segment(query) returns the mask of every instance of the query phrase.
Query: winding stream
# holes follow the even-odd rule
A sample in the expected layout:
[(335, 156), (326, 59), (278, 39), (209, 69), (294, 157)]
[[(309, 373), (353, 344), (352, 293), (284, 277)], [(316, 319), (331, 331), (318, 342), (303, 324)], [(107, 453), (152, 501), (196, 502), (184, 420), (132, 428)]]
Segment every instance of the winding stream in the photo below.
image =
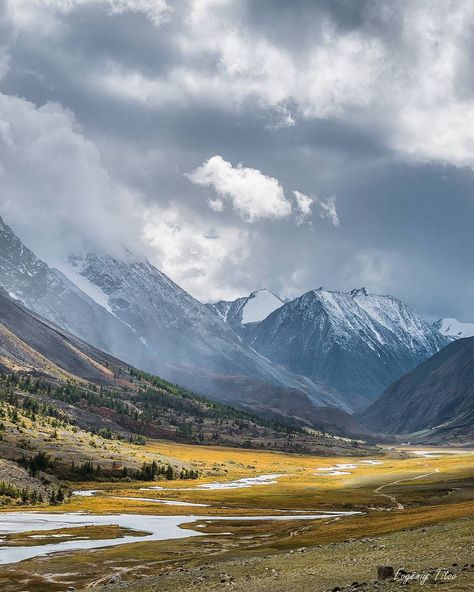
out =
[[(295, 511), (290, 514), (280, 515), (248, 516), (209, 516), (190, 515), (169, 516), (134, 514), (120, 514), (96, 515), (81, 512), (67, 513), (14, 512), (0, 513), (0, 545), (5, 542), (5, 535), (91, 526), (117, 526), (132, 532), (119, 538), (97, 540), (84, 538), (67, 538), (68, 534), (58, 535), (57, 542), (34, 546), (0, 546), (0, 564), (9, 564), (56, 552), (68, 552), (80, 550), (96, 549), (134, 543), (177, 539), (204, 535), (205, 533), (182, 527), (196, 522), (203, 524), (216, 521), (253, 521), (314, 520), (328, 518), (339, 518), (361, 512), (336, 512), (322, 511), (316, 514), (311, 514)], [(246, 488), (277, 483), (282, 474), (270, 474), (254, 477), (243, 478), (235, 481), (206, 483), (187, 488), (167, 488), (160, 486), (144, 487), (140, 491), (149, 491), (153, 490), (172, 491), (206, 490)], [(157, 498), (111, 496), (111, 499), (123, 499), (133, 501), (142, 501), (177, 506), (210, 507), (204, 504)], [(73, 494), (80, 497), (91, 497), (106, 490), (78, 490)], [(322, 472), (343, 466), (321, 468)], [(32, 540), (42, 535), (32, 535)]]
[(37, 546), (0, 547), (0, 564), (14, 563), (55, 552), (65, 552), (103, 548), (137, 542), (144, 542), (179, 539), (194, 536), (202, 536), (204, 533), (180, 527), (199, 521), (201, 524), (216, 521), (225, 521), (314, 520), (328, 518), (336, 518), (359, 513), (357, 512), (322, 512), (318, 514), (262, 516), (200, 516), (196, 515), (180, 516), (164, 516), (133, 514), (94, 515), (83, 513), (65, 513), (11, 512), (0, 514), (0, 545), (4, 536), (13, 533), (25, 533), (33, 531), (44, 531), (76, 527), (116, 525), (129, 530), (147, 532), (145, 536), (126, 535), (120, 538), (97, 540), (59, 540), (55, 543)]

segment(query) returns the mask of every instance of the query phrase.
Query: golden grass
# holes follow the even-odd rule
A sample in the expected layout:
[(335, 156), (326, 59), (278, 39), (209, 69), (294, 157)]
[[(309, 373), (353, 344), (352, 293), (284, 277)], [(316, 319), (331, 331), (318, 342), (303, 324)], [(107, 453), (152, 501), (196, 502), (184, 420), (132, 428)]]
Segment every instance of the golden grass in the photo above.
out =
[[(450, 521), (459, 521), (473, 513), (474, 456), (460, 453), (438, 458), (402, 457), (398, 455), (375, 457), (384, 464), (362, 464), (354, 457), (331, 458), (242, 449), (193, 446), (153, 440), (143, 447), (120, 444), (117, 455), (133, 453), (136, 463), (153, 458), (169, 458), (200, 470), (203, 475), (199, 480), (152, 483), (81, 483), (81, 489), (107, 489), (97, 497), (75, 497), (68, 503), (53, 510), (58, 512), (129, 513), (169, 515), (236, 515), (237, 521), (214, 522), (198, 528), (205, 536), (166, 542), (140, 542), (99, 550), (50, 556), (46, 559), (32, 559), (13, 567), (0, 569), (0, 588), (6, 592), (19, 592), (25, 590), (25, 580), (36, 592), (64, 590), (66, 583), (85, 585), (115, 571), (123, 571), (127, 579), (174, 569), (179, 565), (197, 566), (207, 560), (213, 562), (284, 553), (296, 547), (322, 545), (322, 555), (332, 545), (337, 545), (348, 539), (361, 539), (365, 537), (398, 536), (404, 541), (405, 531), (422, 527), (435, 529)], [(363, 515), (336, 520), (263, 522), (258, 520), (258, 515), (295, 510), (329, 510), (352, 509), (363, 511)], [(199, 484), (215, 481), (225, 481), (272, 473), (284, 474), (277, 484), (256, 486), (247, 489), (187, 490)], [(210, 508), (169, 506), (151, 502), (116, 499), (121, 496), (158, 498), (209, 504)], [(328, 467), (337, 464), (357, 464), (351, 475), (325, 476), (316, 474), (318, 467)], [(393, 502), (374, 491), (384, 484), (383, 493), (393, 495), (406, 509), (396, 510)], [(170, 490), (140, 491), (142, 487), (158, 484)], [(255, 515), (257, 521), (249, 523), (237, 520), (240, 515)], [(18, 581), (12, 577), (13, 571), (22, 575)], [(450, 534), (455, 542), (456, 528)], [(67, 578), (60, 575), (69, 573), (75, 574)]]

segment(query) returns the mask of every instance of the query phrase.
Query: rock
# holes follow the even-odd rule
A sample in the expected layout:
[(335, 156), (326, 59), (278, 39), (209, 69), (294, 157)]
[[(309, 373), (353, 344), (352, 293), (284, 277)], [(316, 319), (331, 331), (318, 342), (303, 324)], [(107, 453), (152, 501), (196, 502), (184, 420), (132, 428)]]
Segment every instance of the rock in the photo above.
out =
[(73, 586), (69, 586), (67, 589), (67, 592), (76, 592), (76, 590)]
[(333, 588), (331, 592), (341, 592), (341, 588), (337, 586)]
[(110, 585), (120, 583), (122, 580), (120, 574), (115, 574), (108, 580), (107, 584)]
[(378, 566), (377, 570), (377, 574), (378, 580), (383, 580), (391, 578), (393, 578), (395, 574), (394, 568), (391, 566)]
[(220, 582), (223, 583), (229, 583), (234, 582), (234, 578), (228, 574), (225, 573), (221, 575), (221, 579)]

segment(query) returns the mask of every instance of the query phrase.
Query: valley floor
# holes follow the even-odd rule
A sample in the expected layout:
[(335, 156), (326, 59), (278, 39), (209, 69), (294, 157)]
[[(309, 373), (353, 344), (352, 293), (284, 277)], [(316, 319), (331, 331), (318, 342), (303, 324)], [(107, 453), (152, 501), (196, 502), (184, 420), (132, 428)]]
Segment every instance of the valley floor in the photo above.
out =
[[(36, 556), (17, 563), (0, 565), (0, 589), (4, 592), (62, 592), (68, 585), (134, 592), (222, 589), (264, 591), (294, 590), (315, 592), (349, 587), (353, 582), (366, 583), (353, 589), (374, 590), (377, 566), (387, 565), (418, 573), (441, 568), (452, 572), (439, 572), (436, 584), (426, 580), (422, 589), (474, 590), (473, 553), (474, 476), (473, 451), (465, 450), (386, 449), (382, 455), (337, 458), (240, 449), (190, 446), (151, 440), (142, 453), (172, 458), (200, 471), (200, 479), (188, 481), (141, 483), (83, 483), (79, 486), (85, 495), (74, 495), (68, 503), (56, 508), (35, 508), (34, 512), (55, 513), (67, 520), (67, 515), (101, 516), (101, 525), (82, 526), (66, 524), (45, 533), (27, 521), (28, 513), (22, 512), (23, 528), (9, 535), (3, 527), (2, 543), (4, 552), (38, 545)], [(147, 516), (175, 517), (174, 521), (195, 536), (164, 540), (146, 540)], [(39, 556), (41, 545), (52, 545), (56, 541), (92, 541), (94, 548)], [(379, 584), (378, 590), (398, 589), (402, 582)], [(122, 525), (113, 515), (127, 516)], [(132, 532), (135, 514), (139, 532)], [(112, 579), (122, 583), (103, 588)], [(137, 541), (122, 540), (131, 534)], [(111, 546), (99, 548), (107, 539)], [(425, 576), (435, 579), (437, 571)], [(412, 581), (410, 586), (420, 586), (420, 582)], [(320, 516), (311, 520), (307, 514)]]

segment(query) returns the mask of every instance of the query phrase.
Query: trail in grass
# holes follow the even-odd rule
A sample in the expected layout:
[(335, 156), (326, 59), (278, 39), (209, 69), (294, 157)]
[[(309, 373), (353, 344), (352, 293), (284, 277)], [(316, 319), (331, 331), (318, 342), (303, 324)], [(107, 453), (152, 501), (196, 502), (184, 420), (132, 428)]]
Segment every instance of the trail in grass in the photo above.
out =
[(381, 493), (381, 490), (387, 487), (395, 485), (403, 482), (412, 481), (424, 478), (439, 472), (437, 467), (433, 472), (424, 474), (414, 477), (406, 478), (397, 480), (380, 486), (373, 490), (376, 495), (388, 498), (395, 505), (397, 509), (404, 510), (404, 505), (397, 501), (395, 496), (389, 494)]

